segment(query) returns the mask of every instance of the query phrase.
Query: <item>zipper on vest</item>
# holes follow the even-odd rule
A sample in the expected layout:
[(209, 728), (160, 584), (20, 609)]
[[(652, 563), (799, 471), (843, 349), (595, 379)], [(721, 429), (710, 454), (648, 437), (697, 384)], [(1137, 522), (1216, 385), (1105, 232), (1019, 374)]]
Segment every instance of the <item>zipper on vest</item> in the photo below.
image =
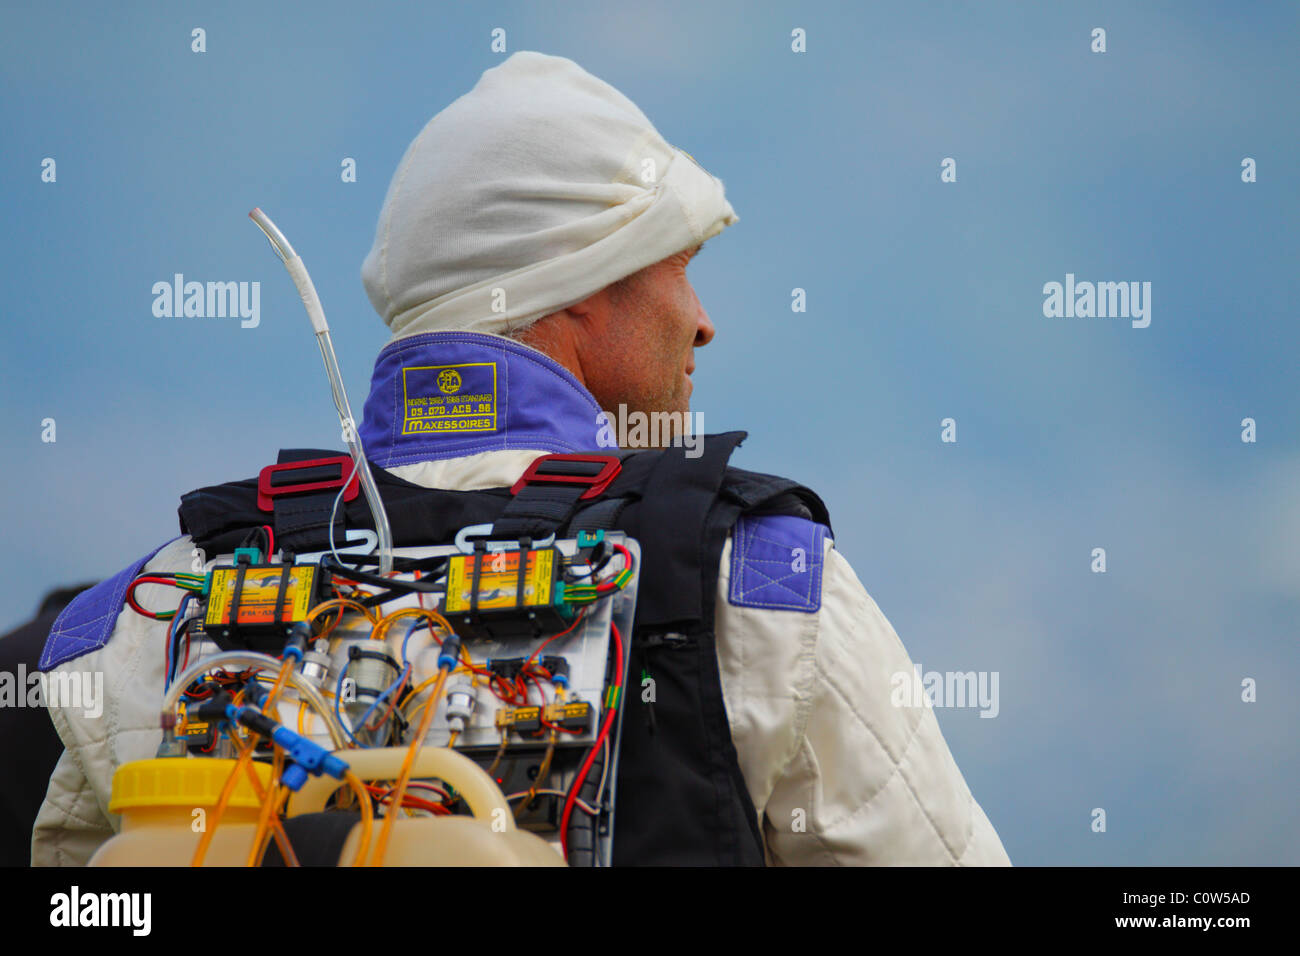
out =
[(675, 632), (645, 634), (638, 642), (642, 662), (641, 675), (641, 686), (643, 695), (647, 686), (646, 682), (650, 680), (651, 697), (645, 701), (646, 707), (646, 725), (648, 734), (652, 736), (656, 735), (655, 698), (657, 687), (648, 666), (649, 651), (660, 648), (679, 649), (688, 642), (687, 635)]
[(689, 639), (686, 635), (675, 632), (655, 633), (645, 635), (638, 642), (643, 649), (647, 650), (663, 646), (675, 649), (679, 648), (687, 643)]

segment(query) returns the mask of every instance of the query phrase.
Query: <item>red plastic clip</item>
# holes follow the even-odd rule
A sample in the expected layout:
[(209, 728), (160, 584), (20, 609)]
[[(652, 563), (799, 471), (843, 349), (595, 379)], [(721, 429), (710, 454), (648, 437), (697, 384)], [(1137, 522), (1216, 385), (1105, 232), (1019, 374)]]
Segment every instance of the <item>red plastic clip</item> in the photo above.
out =
[[(358, 470), (353, 470), (353, 460), (349, 455), (339, 457), (290, 462), (268, 466), (260, 471), (258, 481), (258, 506), (260, 510), (270, 512), (274, 509), (273, 498), (293, 494), (322, 491), (347, 486), (343, 496), (344, 502), (354, 500), (359, 493)], [(285, 480), (293, 477), (283, 473), (330, 467), (338, 467), (338, 476), (293, 484), (284, 484)]]
[[(571, 454), (550, 454), (537, 459), (531, 463), (523, 475), (511, 488), (511, 495), (517, 495), (522, 488), (533, 483), (555, 483), (585, 485), (591, 486), (581, 495), (579, 500), (592, 498), (602, 493), (621, 471), (621, 460), (615, 457)], [(586, 464), (598, 464), (603, 466), (593, 474), (584, 474), (574, 471), (555, 471), (548, 473), (538, 471), (549, 464), (563, 462)]]

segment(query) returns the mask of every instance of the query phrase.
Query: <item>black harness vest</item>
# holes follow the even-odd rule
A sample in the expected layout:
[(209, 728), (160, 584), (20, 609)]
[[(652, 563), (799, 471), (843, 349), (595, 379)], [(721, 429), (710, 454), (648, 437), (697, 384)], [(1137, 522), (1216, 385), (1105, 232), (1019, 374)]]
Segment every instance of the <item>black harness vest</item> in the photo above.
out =
[[(721, 552), (734, 523), (743, 514), (792, 514), (829, 525), (827, 510), (817, 494), (790, 480), (728, 467), (728, 458), (745, 435), (743, 431), (703, 437), (703, 454), (689, 459), (680, 448), (621, 454), (622, 470), (601, 494), (586, 500), (521, 508), (509, 489), (458, 491), (423, 488), (374, 467), (372, 471), (389, 515), (395, 547), (449, 543), (467, 524), (496, 524), (494, 537), (544, 536), (548, 528), (567, 538), (580, 530), (619, 529), (638, 540), (642, 552), (630, 671), (626, 678), (615, 816), (614, 861), (616, 865), (764, 865), (764, 845), (757, 817), (738, 763), (723, 700), (714, 635), (714, 603)], [(181, 498), (180, 528), (208, 553), (230, 553), (254, 527), (269, 523), (267, 513), (258, 507), (256, 478), (195, 490)], [(296, 553), (327, 548), (329, 513), (337, 491), (277, 499), (274, 516), (277, 544)], [(335, 520), (336, 542), (345, 528), (373, 528), (368, 506), (361, 496), (340, 507)], [(280, 452), (281, 463), (336, 456), (339, 452), (295, 450)], [(641, 674), (654, 677), (655, 702), (642, 702)]]

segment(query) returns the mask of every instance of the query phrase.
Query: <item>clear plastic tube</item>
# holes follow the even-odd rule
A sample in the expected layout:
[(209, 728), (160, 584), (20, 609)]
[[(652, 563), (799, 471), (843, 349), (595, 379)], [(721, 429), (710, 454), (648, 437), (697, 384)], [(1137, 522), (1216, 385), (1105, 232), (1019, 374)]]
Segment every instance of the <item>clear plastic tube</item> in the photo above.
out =
[(389, 521), (362, 447), (359, 434), (342, 379), (325, 315), (313, 283), (302, 261), (281, 231), (259, 207), (248, 214), (266, 236), (292, 278), (314, 329), (330, 383), (333, 401), (365, 495), (373, 517), (378, 538), (379, 574), (388, 574), (392, 569), (392, 539)]
[[(164, 697), (161, 711), (164, 716), (173, 713), (180, 698), (189, 684), (209, 670), (223, 666), (261, 667), (271, 671), (278, 671), (282, 664), (280, 660), (272, 656), (252, 651), (229, 651), (208, 657), (192, 665), (175, 680)], [(341, 725), (314, 686), (307, 681), (298, 670), (290, 668), (286, 680), (324, 720), (329, 735), (336, 750), (344, 750), (348, 742)]]

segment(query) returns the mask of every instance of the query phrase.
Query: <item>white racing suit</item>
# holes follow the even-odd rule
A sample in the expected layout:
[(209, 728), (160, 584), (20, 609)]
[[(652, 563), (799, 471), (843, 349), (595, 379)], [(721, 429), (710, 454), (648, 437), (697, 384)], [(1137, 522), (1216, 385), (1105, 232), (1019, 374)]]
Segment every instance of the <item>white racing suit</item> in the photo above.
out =
[[(722, 551), (716, 595), (716, 646), (728, 723), (771, 865), (1011, 865), (1000, 839), (957, 768), (926, 696), (897, 695), (898, 675), (913, 676), (913, 664), (892, 627), (827, 534), (815, 534), (820, 554), (809, 555), (807, 577), (793, 583), (733, 560), (734, 539)], [(534, 350), (494, 335), (432, 332), (394, 342), (380, 354), (361, 432), (370, 460), (406, 480), (424, 487), (469, 490), (509, 486), (542, 454), (599, 452), (608, 446), (609, 424), (588, 392), (565, 370)], [(182, 536), (75, 601), (55, 625), (41, 663), (45, 670), (103, 676), (102, 712), (51, 700), (49, 712), (66, 749), (53, 774), (33, 832), (32, 865), (83, 865), (120, 824), (108, 810), (112, 775), (122, 763), (154, 756), (159, 743), (166, 623), (149, 620), (123, 605), (125, 586), (142, 572), (191, 572), (193, 543)], [(162, 610), (175, 591), (143, 584), (135, 594), (144, 606)], [(734, 569), (759, 571), (760, 588), (733, 588)], [(446, 394), (450, 368), (456, 372), (455, 387), (474, 401), (457, 405)]]

